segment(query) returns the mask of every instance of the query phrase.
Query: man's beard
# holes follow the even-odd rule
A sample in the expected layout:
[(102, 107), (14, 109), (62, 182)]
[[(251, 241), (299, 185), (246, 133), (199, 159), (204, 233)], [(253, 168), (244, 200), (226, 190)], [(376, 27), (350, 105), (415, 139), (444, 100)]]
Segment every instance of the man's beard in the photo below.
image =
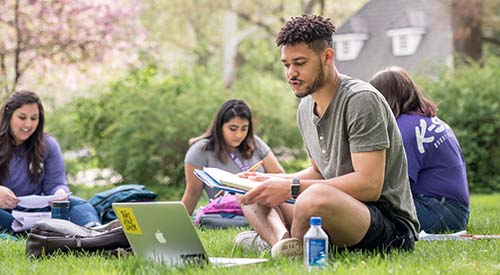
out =
[(301, 98), (305, 97), (314, 93), (315, 92), (324, 85), (324, 74), (323, 65), (321, 61), (318, 67), (318, 73), (313, 83), (310, 87), (306, 87), (306, 89), (303, 93), (297, 92), (295, 93), (296, 97)]

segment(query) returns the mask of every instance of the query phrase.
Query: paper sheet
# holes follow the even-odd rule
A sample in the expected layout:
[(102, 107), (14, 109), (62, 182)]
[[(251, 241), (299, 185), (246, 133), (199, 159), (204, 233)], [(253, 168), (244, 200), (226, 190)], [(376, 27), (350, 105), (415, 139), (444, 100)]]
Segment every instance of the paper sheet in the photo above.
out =
[[(34, 223), (42, 219), (51, 219), (51, 212), (28, 212), (13, 210), (11, 215), (15, 218), (12, 223), (12, 229), (16, 232), (27, 230), (31, 228)], [(50, 202), (56, 200), (60, 200), (65, 198), (72, 193), (66, 193), (68, 194), (58, 195), (43, 196), (37, 195), (21, 196), (17, 197), (19, 201), (17, 205), (24, 208), (31, 209), (41, 208), (48, 207)]]
[(423, 241), (430, 241), (453, 240), (474, 240), (495, 239), (500, 239), (500, 234), (468, 234), (465, 230), (454, 233), (446, 234), (429, 234), (422, 230), (419, 234), (419, 239)]
[(51, 201), (64, 199), (65, 198), (71, 194), (71, 192), (64, 195), (56, 195), (44, 196), (36, 195), (22, 196), (18, 197), (19, 201), (17, 205), (18, 206), (29, 209), (47, 207)]
[(464, 238), (461, 238), (466, 234), (465, 230), (454, 233), (446, 234), (430, 234), (422, 230), (419, 234), (419, 240), (431, 241), (436, 240), (464, 240)]
[(17, 232), (30, 229), (33, 225), (36, 222), (42, 219), (50, 219), (51, 217), (51, 212), (25, 212), (21, 211), (13, 210), (12, 213), (14, 220), (11, 226), (14, 231)]

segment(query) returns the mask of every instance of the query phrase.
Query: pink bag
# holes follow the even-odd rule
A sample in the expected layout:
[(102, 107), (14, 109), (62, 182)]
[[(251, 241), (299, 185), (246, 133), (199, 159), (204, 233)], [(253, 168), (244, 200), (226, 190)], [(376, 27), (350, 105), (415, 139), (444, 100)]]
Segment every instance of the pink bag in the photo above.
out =
[(225, 196), (214, 199), (209, 203), (198, 211), (194, 222), (196, 225), (200, 225), (200, 221), (203, 215), (208, 214), (218, 214), (223, 213), (232, 214), (236, 215), (243, 216), (243, 213), (239, 203), (237, 201), (235, 195), (225, 195)]

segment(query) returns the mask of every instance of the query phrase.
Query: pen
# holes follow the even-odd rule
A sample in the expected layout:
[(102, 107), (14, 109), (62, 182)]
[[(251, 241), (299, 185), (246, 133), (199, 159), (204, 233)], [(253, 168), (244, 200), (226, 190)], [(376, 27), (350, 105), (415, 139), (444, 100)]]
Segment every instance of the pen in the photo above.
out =
[(248, 169), (247, 172), (252, 172), (256, 170), (262, 165), (263, 161), (264, 160), (260, 160)]
[(219, 197), (223, 195), (224, 195), (225, 190), (224, 192), (224, 190), (220, 190), (214, 197), (214, 199)]

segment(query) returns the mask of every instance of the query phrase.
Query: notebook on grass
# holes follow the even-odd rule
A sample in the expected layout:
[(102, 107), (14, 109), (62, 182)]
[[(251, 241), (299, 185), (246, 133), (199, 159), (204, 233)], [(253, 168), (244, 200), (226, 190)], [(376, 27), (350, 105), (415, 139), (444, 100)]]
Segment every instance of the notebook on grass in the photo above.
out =
[(169, 265), (181, 266), (194, 264), (199, 265), (213, 264), (217, 266), (230, 266), (264, 262), (268, 259), (248, 258), (213, 258), (208, 256), (205, 250), (188, 214), (182, 202), (129, 202), (127, 203), (113, 203), (113, 208), (122, 225), (127, 238), (136, 256), (142, 257)]

